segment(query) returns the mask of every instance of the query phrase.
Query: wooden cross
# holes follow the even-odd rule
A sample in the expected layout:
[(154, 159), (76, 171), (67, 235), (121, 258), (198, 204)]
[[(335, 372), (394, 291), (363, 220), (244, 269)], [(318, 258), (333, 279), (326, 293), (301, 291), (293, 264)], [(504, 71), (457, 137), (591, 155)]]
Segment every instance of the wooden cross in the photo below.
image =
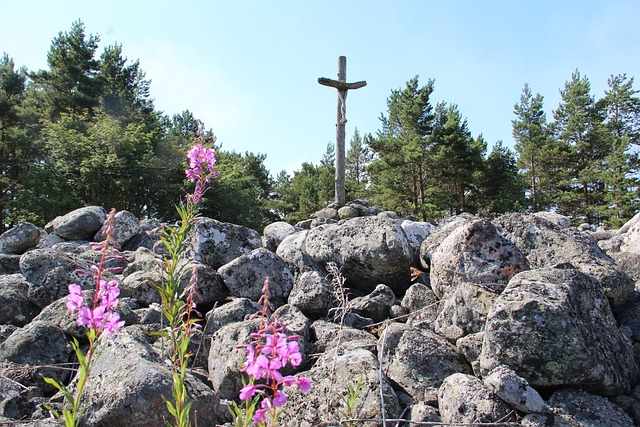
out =
[(322, 85), (336, 88), (338, 92), (337, 121), (336, 126), (336, 151), (335, 200), (342, 207), (345, 203), (345, 125), (347, 121), (346, 116), (346, 101), (347, 91), (351, 89), (358, 89), (367, 85), (366, 81), (362, 81), (351, 83), (346, 83), (346, 56), (340, 56), (338, 60), (338, 80), (334, 80), (326, 78), (318, 78), (318, 83)]

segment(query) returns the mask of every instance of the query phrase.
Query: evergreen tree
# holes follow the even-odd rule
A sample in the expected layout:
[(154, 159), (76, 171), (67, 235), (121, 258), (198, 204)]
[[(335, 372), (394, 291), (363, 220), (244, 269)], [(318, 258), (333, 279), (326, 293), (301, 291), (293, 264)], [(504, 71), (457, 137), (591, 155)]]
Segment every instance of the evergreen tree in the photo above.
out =
[(533, 96), (529, 85), (525, 83), (519, 104), (514, 105), (514, 112), (517, 118), (512, 120), (513, 134), (516, 143), (514, 148), (518, 154), (518, 166), (522, 170), (529, 185), (529, 193), (532, 212), (548, 209), (551, 203), (550, 194), (553, 188), (554, 177), (551, 170), (551, 161), (553, 157), (553, 144), (550, 140), (546, 120), (546, 115), (543, 109), (543, 96), (539, 94)]
[(327, 144), (326, 151), (321, 159), (320, 164), (316, 169), (318, 178), (317, 189), (317, 196), (320, 204), (326, 206), (335, 200), (335, 178), (336, 174), (335, 159), (335, 145), (331, 142)]
[(479, 213), (485, 216), (489, 216), (499, 214), (503, 214), (511, 212), (522, 211), (525, 203), (524, 195), (526, 186), (523, 181), (522, 177), (519, 173), (516, 156), (511, 150), (503, 146), (502, 141), (498, 141), (493, 147), (486, 161), (484, 170), (480, 173), (479, 180), (479, 186), (480, 190), (478, 199)]
[(5, 52), (0, 59), (0, 232), (22, 220), (27, 219), (17, 214), (14, 202), (24, 183), (23, 178), (33, 161), (35, 148), (32, 142), (32, 137), (24, 109), (27, 78), (27, 70), (23, 67), (16, 69), (13, 60)]
[(610, 77), (608, 81), (608, 88), (601, 103), (606, 115), (606, 125), (609, 132), (611, 151), (606, 158), (603, 178), (606, 185), (605, 202), (599, 212), (609, 226), (620, 226), (634, 215), (639, 208), (637, 197), (634, 191), (639, 187), (638, 166), (638, 153), (631, 148), (640, 146), (640, 99), (635, 95), (639, 92), (633, 88), (633, 78), (628, 78), (624, 74)]
[(91, 117), (100, 101), (101, 89), (101, 84), (97, 76), (99, 69), (99, 62), (95, 58), (95, 53), (98, 47), (99, 37), (94, 35), (86, 36), (84, 24), (79, 20), (73, 23), (70, 32), (61, 32), (53, 41), (47, 57), (49, 70), (42, 70), (32, 74), (32, 79), (38, 87), (38, 91), (46, 109), (46, 117), (52, 120), (56, 120), (64, 113), (71, 114), (71, 116), (87, 114)]
[(387, 116), (381, 115), (382, 128), (375, 138), (368, 139), (368, 145), (375, 156), (368, 169), (371, 176), (372, 192), (374, 196), (374, 202), (402, 213), (411, 213), (425, 220), (434, 213), (428, 203), (429, 173), (429, 136), (432, 132), (434, 116), (430, 99), (434, 84), (433, 80), (429, 80), (426, 86), (419, 87), (418, 75), (406, 83), (405, 89), (392, 90), (391, 96), (387, 100)]
[(603, 110), (597, 106), (594, 98), (590, 93), (590, 82), (586, 77), (582, 77), (576, 70), (561, 92), (561, 103), (554, 113), (556, 137), (560, 143), (567, 147), (566, 156), (560, 157), (564, 169), (568, 175), (559, 181), (563, 188), (563, 192), (558, 198), (558, 208), (561, 213), (572, 216), (577, 220), (584, 220), (590, 223), (597, 223), (598, 219), (596, 213), (597, 207), (604, 204), (604, 189), (603, 172), (606, 166), (604, 161), (611, 151), (611, 146), (603, 122)]
[[(368, 174), (366, 170), (367, 166), (371, 163), (372, 157), (367, 143), (361, 137), (357, 128), (356, 128), (347, 151), (345, 160), (346, 166), (346, 187), (347, 199), (358, 199), (367, 198)], [(364, 139), (371, 140), (372, 136), (368, 133)]]
[(474, 213), (477, 207), (468, 200), (468, 196), (475, 190), (475, 180), (483, 167), (483, 158), (486, 151), (486, 143), (481, 136), (474, 140), (469, 130), (466, 119), (463, 119), (456, 105), (448, 105), (443, 102), (436, 106), (436, 116), (434, 129), (431, 139), (433, 146), (433, 154), (430, 171), (437, 181), (438, 185), (434, 187), (432, 196), (440, 208), (450, 215), (459, 214), (466, 211)]

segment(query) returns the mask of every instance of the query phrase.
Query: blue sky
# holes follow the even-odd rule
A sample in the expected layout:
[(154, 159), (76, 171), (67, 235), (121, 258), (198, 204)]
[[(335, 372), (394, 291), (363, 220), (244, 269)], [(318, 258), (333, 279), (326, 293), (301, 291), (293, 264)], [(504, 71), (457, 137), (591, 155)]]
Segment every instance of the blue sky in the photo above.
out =
[(188, 109), (213, 129), (224, 149), (267, 154), (265, 163), (274, 177), (283, 168), (291, 173), (305, 161), (318, 164), (329, 142), (335, 142), (336, 90), (317, 84), (317, 77), (336, 78), (338, 56), (347, 56), (347, 81), (367, 80), (367, 87), (349, 92), (347, 100), (347, 144), (356, 126), (361, 133), (377, 132), (390, 90), (400, 88), (417, 74), (422, 84), (434, 78), (433, 105), (440, 101), (458, 105), (474, 137), (482, 133), (490, 146), (499, 140), (512, 147), (511, 125), (514, 105), (519, 99), (524, 83), (545, 97), (545, 109), (550, 120), (560, 100), (559, 91), (576, 68), (590, 79), (594, 96), (603, 96), (609, 75), (625, 73), (637, 77), (640, 66), (640, 2), (634, 0), (582, 1), (565, 0), (457, 1), (302, 1), (167, 1), (113, 0), (108, 2), (0, 0), (3, 18), (0, 27), (0, 53), (7, 52), (17, 65), (33, 70), (47, 69), (46, 56), (53, 38), (79, 18), (85, 23), (87, 33), (100, 35), (102, 47), (121, 42), (125, 56), (132, 60), (138, 59), (151, 82), (151, 94), (158, 109), (172, 115)]

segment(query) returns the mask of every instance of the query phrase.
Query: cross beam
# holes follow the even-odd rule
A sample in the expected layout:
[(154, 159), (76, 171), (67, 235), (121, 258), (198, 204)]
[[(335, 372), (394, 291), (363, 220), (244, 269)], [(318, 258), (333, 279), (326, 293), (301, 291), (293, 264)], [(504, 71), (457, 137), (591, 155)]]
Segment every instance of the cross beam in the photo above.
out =
[(339, 206), (345, 205), (345, 137), (346, 111), (346, 98), (348, 90), (353, 90), (361, 88), (367, 85), (366, 81), (362, 81), (351, 83), (346, 83), (346, 56), (340, 56), (338, 60), (338, 80), (334, 80), (322, 77), (318, 79), (318, 83), (325, 86), (336, 88), (338, 92), (337, 121), (336, 126), (336, 151), (335, 200)]

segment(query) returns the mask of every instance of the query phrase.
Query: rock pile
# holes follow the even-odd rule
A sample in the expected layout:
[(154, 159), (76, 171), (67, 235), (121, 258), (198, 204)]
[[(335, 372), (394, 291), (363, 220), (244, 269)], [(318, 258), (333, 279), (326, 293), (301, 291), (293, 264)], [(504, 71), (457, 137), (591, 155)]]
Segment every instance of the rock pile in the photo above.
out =
[[(204, 426), (224, 425), (230, 421), (226, 404), (238, 395), (245, 352), (239, 345), (247, 344), (258, 327), (254, 315), (265, 279), (269, 278), (272, 301), (289, 334), (298, 335), (303, 362), (298, 371), (314, 382), (308, 395), (291, 389), (281, 426), (333, 426), (348, 417), (371, 420), (366, 425), (382, 425), (382, 418), (437, 423), (501, 423), (531, 426), (640, 426), (640, 214), (619, 230), (570, 228), (568, 218), (549, 213), (505, 215), (492, 220), (464, 214), (434, 225), (402, 219), (361, 202), (324, 209), (312, 220), (295, 225), (274, 222), (259, 232), (236, 225), (201, 217), (191, 231), (191, 251), (184, 257), (185, 271), (197, 270), (203, 328), (193, 336), (194, 367), (188, 379), (194, 425)], [(52, 221), (43, 230), (26, 222), (0, 235), (0, 424), (46, 426), (55, 424), (41, 404), (62, 401), (42, 376), (49, 376), (73, 387), (74, 357), (69, 338), (86, 339), (65, 305), (68, 284), (77, 283), (89, 292), (93, 286), (78, 270), (88, 270), (98, 259), (89, 242), (99, 240), (106, 210), (96, 206), (79, 209)], [(163, 397), (171, 397), (171, 379), (166, 346), (151, 333), (162, 328), (154, 282), (162, 280), (162, 245), (158, 238), (159, 221), (138, 219), (129, 212), (118, 212), (115, 234), (124, 258), (111, 261), (124, 269), (113, 277), (121, 282), (120, 316), (127, 324), (114, 340), (106, 339), (86, 389), (86, 426), (159, 426), (167, 415)], [(360, 395), (350, 414), (343, 397), (357, 383)]]

